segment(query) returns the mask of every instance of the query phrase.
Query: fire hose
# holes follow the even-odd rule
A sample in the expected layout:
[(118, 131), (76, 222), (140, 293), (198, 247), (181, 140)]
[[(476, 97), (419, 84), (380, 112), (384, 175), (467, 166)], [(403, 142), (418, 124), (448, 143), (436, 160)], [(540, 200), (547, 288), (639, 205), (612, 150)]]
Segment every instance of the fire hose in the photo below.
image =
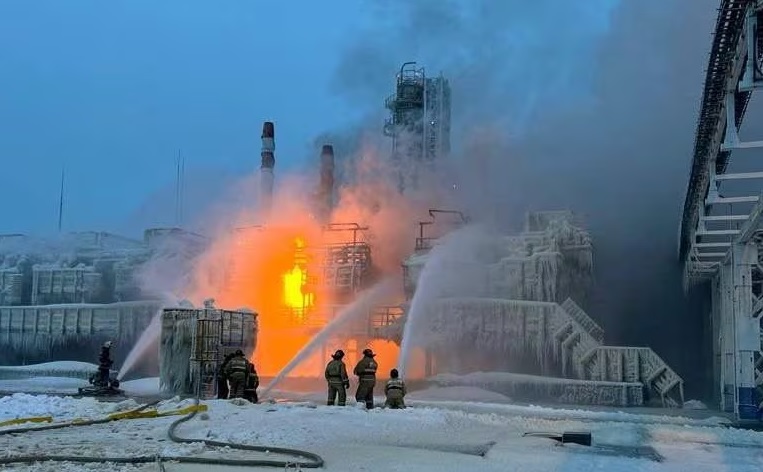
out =
[[(298, 470), (302, 468), (321, 468), (324, 464), (323, 458), (316, 454), (296, 449), (276, 447), (259, 446), (201, 439), (184, 438), (177, 435), (176, 430), (182, 424), (194, 418), (199, 410), (195, 407), (191, 412), (171, 423), (168, 429), (168, 436), (171, 441), (180, 444), (202, 443), (206, 446), (290, 456), (300, 458), (295, 461), (256, 459), (231, 459), (189, 456), (161, 456), (163, 455), (120, 457), (85, 456), (54, 455), (40, 454), (0, 457), (0, 465), (17, 464), (21, 463), (30, 464), (49, 461), (56, 462), (135, 464), (158, 463), (161, 470), (164, 470), (162, 462), (173, 462), (191, 464), (222, 465), (248, 467), (277, 467), (287, 469), (292, 467)], [(111, 417), (93, 420), (77, 421), (27, 428), (0, 430), (0, 435), (18, 434), (71, 427), (97, 425), (128, 418), (133, 414), (137, 414), (160, 402), (156, 401), (129, 411), (117, 418)], [(194, 398), (194, 406), (199, 406), (199, 398)]]

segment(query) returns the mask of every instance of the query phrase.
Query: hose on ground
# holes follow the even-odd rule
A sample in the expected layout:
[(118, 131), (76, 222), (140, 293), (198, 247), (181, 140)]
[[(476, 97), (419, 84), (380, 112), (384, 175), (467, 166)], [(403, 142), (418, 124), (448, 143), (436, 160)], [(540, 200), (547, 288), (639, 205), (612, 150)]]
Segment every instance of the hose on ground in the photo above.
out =
[[(195, 408), (192, 412), (174, 421), (168, 428), (168, 436), (171, 441), (180, 444), (202, 443), (209, 447), (222, 447), (239, 450), (291, 456), (299, 458), (295, 461), (256, 459), (233, 459), (187, 456), (163, 456), (159, 455), (151, 456), (113, 457), (79, 456), (37, 454), (21, 456), (0, 457), (0, 465), (45, 462), (105, 463), (132, 464), (158, 463), (162, 469), (161, 462), (169, 462), (250, 467), (308, 468), (321, 468), (324, 464), (323, 458), (316, 454), (296, 449), (275, 447), (258, 446), (201, 439), (184, 438), (177, 435), (176, 430), (183, 423), (189, 421), (199, 412)], [(0, 435), (16, 434), (69, 427), (96, 425), (118, 420), (111, 418), (65, 423), (29, 428), (18, 428), (0, 431)], [(142, 406), (127, 413), (137, 413), (160, 402), (156, 401)], [(199, 405), (199, 399), (195, 398), (194, 405)]]

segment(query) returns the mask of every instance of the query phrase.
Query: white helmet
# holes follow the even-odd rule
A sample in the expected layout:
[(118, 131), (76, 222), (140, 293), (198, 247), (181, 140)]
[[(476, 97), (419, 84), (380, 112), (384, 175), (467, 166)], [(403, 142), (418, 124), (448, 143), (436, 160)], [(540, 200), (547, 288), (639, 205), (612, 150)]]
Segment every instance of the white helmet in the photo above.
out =
[(111, 348), (112, 344), (112, 341), (106, 341), (103, 346), (103, 347), (107, 348)]

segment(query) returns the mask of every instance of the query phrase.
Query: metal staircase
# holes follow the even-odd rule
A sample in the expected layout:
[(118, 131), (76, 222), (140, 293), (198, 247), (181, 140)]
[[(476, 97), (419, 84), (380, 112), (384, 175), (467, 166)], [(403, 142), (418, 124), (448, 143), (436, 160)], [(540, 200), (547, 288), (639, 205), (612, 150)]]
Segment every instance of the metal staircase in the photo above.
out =
[[(432, 310), (429, 314), (433, 327), (456, 324), (469, 333), (469, 339), (480, 346), (502, 343), (515, 350), (535, 348), (539, 352), (552, 351), (560, 362), (563, 376), (570, 376), (583, 380), (628, 383), (642, 383), (646, 396), (655, 395), (665, 407), (680, 407), (684, 402), (683, 381), (650, 347), (623, 347), (603, 345), (604, 332), (585, 312), (570, 299), (561, 304), (550, 302), (531, 302), (518, 300), (483, 298), (443, 298), (433, 302)], [(373, 335), (399, 342), (406, 315), (380, 311), (371, 316), (369, 330)], [(455, 336), (464, 335), (443, 332), (442, 343), (459, 342)]]
[(681, 407), (684, 398), (683, 387), (683, 381), (651, 348), (639, 347), (598, 346), (585, 354), (579, 361), (580, 368), (584, 370), (584, 377), (591, 380), (630, 382), (639, 382), (648, 387), (648, 391), (658, 395), (663, 406), (672, 407)]
[(619, 382), (641, 382), (647, 391), (658, 396), (664, 407), (680, 407), (684, 402), (683, 381), (680, 376), (667, 365), (661, 357), (648, 347), (624, 347), (603, 345), (604, 331), (576, 304), (570, 299), (566, 299), (554, 312), (554, 321), (562, 325), (554, 333), (554, 342), (552, 347), (560, 354), (563, 370), (566, 374), (567, 367), (571, 362), (576, 378), (588, 380)]
[(604, 331), (571, 299), (569, 297), (560, 305), (567, 313), (571, 317), (593, 337), (598, 343), (603, 343), (604, 335)]

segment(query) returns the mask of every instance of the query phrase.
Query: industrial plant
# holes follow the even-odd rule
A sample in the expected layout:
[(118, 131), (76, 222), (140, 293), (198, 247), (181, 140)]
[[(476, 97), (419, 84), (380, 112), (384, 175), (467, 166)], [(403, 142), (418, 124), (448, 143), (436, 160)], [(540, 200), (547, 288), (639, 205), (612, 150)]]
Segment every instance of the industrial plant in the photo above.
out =
[[(651, 404), (673, 407), (683, 404), (683, 381), (651, 348), (607, 346), (603, 330), (585, 311), (593, 282), (594, 242), (570, 210), (529, 212), (523, 232), (516, 235), (484, 234), (473, 254), (459, 247), (462, 257), (451, 260), (442, 253), (457, 235), (471, 226), (468, 215), (454, 209), (406, 208), (407, 193), (423, 190), (423, 181), (450, 152), (451, 90), (443, 74), (431, 78), (415, 63), (404, 63), (396, 77), (395, 93), (384, 102), (391, 115), (382, 130), (391, 140), (390, 165), (397, 178), (389, 198), (402, 198), (392, 218), (411, 218), (394, 242), (382, 236), (382, 224), (368, 217), (379, 212), (355, 194), (369, 182), (336, 182), (334, 145), (325, 142), (316, 153), (318, 168), (314, 188), (301, 197), (276, 182), (276, 127), (273, 121), (263, 122), (255, 224), (236, 226), (223, 234), (201, 236), (177, 227), (148, 229), (141, 241), (106, 233), (74, 233), (47, 242), (22, 235), (0, 235), (0, 360), (6, 364), (24, 364), (55, 359), (87, 360), (103, 341), (116, 340), (115, 357), (124, 359), (140, 337), (154, 338), (153, 359), (164, 391), (213, 398), (223, 358), (238, 350), (244, 351), (264, 378), (320, 378), (330, 354), (340, 347), (352, 363), (371, 345), (391, 368), (396, 365), (410, 377), (438, 385), (484, 385), (516, 398), (543, 399), (550, 402), (628, 406)], [(178, 282), (172, 300), (143, 279), (151, 264), (179, 265), (186, 278)], [(375, 285), (390, 278), (398, 281), (396, 293), (362, 309), (351, 308)], [(428, 265), (453, 278), (452, 286), (422, 290)], [(410, 335), (416, 326), (427, 335)], [(390, 256), (388, 246), (403, 248)]]

